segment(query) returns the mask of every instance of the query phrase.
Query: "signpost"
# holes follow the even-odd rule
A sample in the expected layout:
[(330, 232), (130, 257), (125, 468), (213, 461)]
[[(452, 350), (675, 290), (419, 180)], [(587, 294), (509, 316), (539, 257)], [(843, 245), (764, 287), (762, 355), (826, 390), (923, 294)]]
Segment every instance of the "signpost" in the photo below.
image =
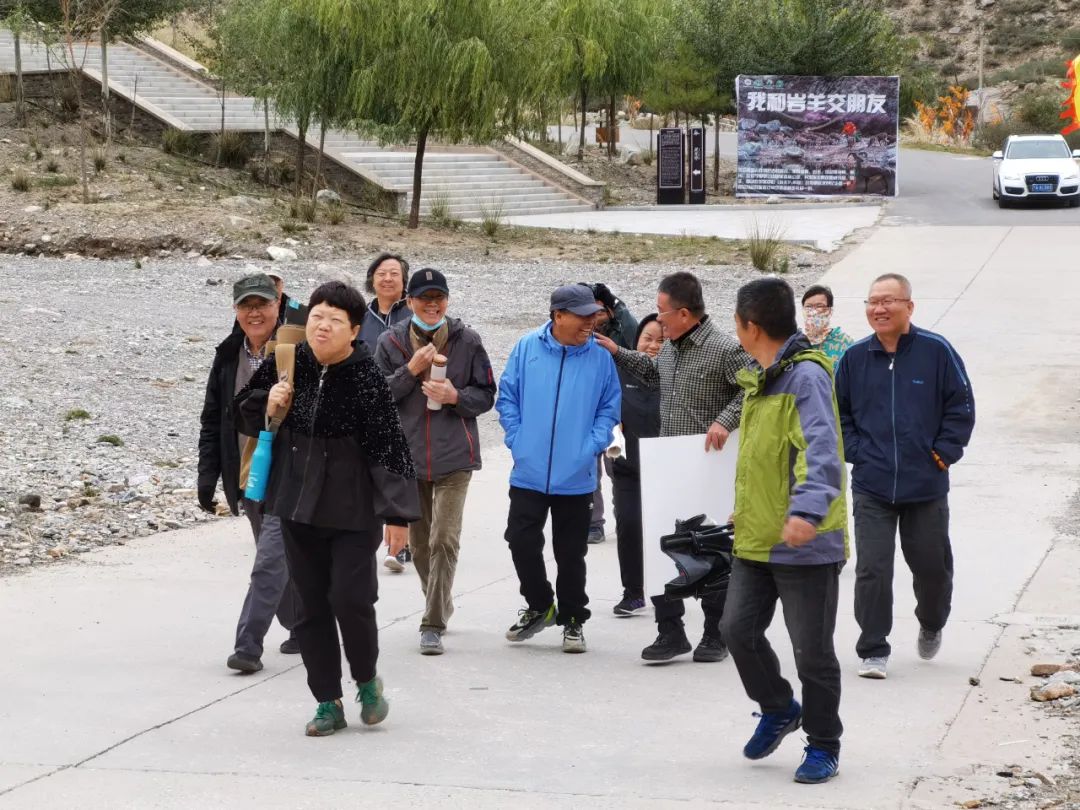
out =
[(694, 204), (705, 204), (705, 130), (701, 127), (694, 127), (689, 130), (690, 149), (689, 154), (689, 203)]
[(661, 128), (657, 136), (657, 204), (684, 204), (686, 180), (685, 173), (685, 146), (682, 128)]

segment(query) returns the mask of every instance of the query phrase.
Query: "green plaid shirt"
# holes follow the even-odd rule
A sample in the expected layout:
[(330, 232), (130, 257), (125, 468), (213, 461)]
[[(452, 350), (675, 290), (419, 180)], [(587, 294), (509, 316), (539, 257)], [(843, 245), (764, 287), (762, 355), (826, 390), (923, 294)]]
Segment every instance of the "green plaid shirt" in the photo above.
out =
[(739, 426), (743, 397), (742, 389), (736, 380), (736, 373), (750, 364), (750, 357), (733, 337), (720, 331), (709, 318), (693, 331), (678, 341), (665, 340), (657, 357), (620, 348), (614, 358), (617, 366), (636, 377), (647, 387), (660, 390), (660, 437), (705, 434), (714, 421), (731, 432)]

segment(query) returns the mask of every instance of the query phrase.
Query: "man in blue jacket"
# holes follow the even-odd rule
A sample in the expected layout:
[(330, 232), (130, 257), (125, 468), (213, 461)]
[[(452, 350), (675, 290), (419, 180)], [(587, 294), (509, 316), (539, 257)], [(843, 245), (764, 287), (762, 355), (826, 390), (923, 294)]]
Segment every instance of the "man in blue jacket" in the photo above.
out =
[(892, 586), (897, 526), (904, 558), (912, 571), (919, 631), (917, 649), (920, 658), (929, 660), (937, 654), (951, 606), (953, 565), (948, 529), (949, 467), (960, 460), (975, 425), (975, 402), (963, 362), (945, 338), (911, 324), (913, 308), (911, 283), (901, 274), (883, 274), (872, 283), (866, 304), (867, 318), (875, 333), (850, 347), (837, 365), (836, 388), (847, 462), (853, 463), (852, 481), (857, 557), (854, 613), (862, 631), (855, 649), (862, 660), (857, 674), (864, 678), (885, 679), (891, 649), (887, 639), (892, 627)]
[[(511, 353), (500, 381), (496, 407), (514, 463), (510, 479), (510, 505), (506, 535), (526, 606), (506, 634), (509, 641), (524, 641), (554, 623), (563, 627), (563, 652), (583, 653), (586, 649), (582, 626), (589, 617), (585, 562), (592, 496), (597, 484), (597, 456), (607, 448), (620, 415), (621, 391), (613, 360), (593, 339), (595, 315), (601, 309), (589, 288), (579, 284), (560, 287), (551, 295), (550, 322), (519, 340)], [(548, 580), (543, 555), (545, 540), (543, 532), (550, 511), (553, 549), (558, 571), (555, 592)]]

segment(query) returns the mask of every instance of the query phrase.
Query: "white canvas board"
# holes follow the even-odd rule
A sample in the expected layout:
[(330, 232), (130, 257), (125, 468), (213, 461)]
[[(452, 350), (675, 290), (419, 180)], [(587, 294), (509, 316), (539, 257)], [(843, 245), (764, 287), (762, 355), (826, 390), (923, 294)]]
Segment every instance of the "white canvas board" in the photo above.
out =
[(698, 435), (644, 439), (640, 440), (641, 487), (646, 596), (662, 595), (665, 584), (679, 574), (674, 563), (660, 548), (660, 537), (674, 532), (676, 519), (684, 519), (703, 513), (718, 525), (725, 523), (734, 510), (735, 476), (738, 442), (737, 429), (729, 437), (723, 450), (705, 452), (705, 434)]

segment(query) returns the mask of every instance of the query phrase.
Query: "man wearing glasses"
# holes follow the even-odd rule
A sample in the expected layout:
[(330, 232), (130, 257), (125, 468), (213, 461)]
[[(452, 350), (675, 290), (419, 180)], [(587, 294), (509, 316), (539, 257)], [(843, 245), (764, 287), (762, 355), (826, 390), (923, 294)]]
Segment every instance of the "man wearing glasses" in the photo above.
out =
[(227, 667), (244, 674), (262, 670), (263, 641), (276, 613), (279, 621), (291, 633), (278, 649), (285, 654), (299, 654), (299, 646), (291, 631), (297, 620), (297, 606), (287, 567), (281, 524), (277, 517), (263, 513), (263, 505), (245, 498), (240, 486), (241, 454), (247, 437), (235, 429), (232, 404), (234, 396), (245, 387), (263, 361), (264, 351), (279, 325), (280, 292), (267, 274), (259, 273), (240, 278), (233, 286), (234, 310), (238, 327), (217, 348), (208, 381), (201, 419), (198, 472), (198, 498), (201, 509), (213, 515), (216, 509), (214, 497), (219, 478), (230, 510), (236, 516), (241, 505), (251, 525), (256, 545), (256, 554), (236, 633), (234, 652), (227, 660)]
[(853, 464), (852, 481), (857, 558), (854, 612), (862, 633), (855, 647), (861, 660), (858, 676), (884, 680), (891, 651), (887, 638), (892, 628), (892, 585), (897, 527), (903, 555), (912, 572), (919, 632), (917, 654), (926, 661), (937, 655), (951, 607), (953, 564), (948, 528), (949, 467), (961, 459), (974, 427), (976, 404), (963, 362), (945, 338), (911, 324), (914, 306), (910, 281), (900, 274), (885, 274), (873, 281), (866, 303), (866, 315), (874, 334), (850, 346), (837, 364), (836, 389), (847, 463)]
[[(609, 339), (598, 335), (596, 340), (613, 355), (617, 366), (637, 378), (647, 387), (660, 390), (660, 437), (705, 434), (704, 451), (722, 450), (731, 431), (739, 426), (743, 394), (735, 374), (749, 365), (750, 357), (732, 336), (720, 330), (706, 313), (700, 281), (690, 272), (676, 272), (661, 279), (657, 295), (657, 317), (662, 327), (665, 341), (657, 357), (619, 347)], [(652, 662), (663, 662), (692, 651), (682, 620), (685, 610), (683, 601), (653, 597), (659, 634), (656, 640), (642, 651), (642, 659)], [(720, 630), (726, 592), (719, 591), (702, 601), (705, 623), (703, 636), (692, 657), (697, 662), (719, 662), (729, 655)]]

